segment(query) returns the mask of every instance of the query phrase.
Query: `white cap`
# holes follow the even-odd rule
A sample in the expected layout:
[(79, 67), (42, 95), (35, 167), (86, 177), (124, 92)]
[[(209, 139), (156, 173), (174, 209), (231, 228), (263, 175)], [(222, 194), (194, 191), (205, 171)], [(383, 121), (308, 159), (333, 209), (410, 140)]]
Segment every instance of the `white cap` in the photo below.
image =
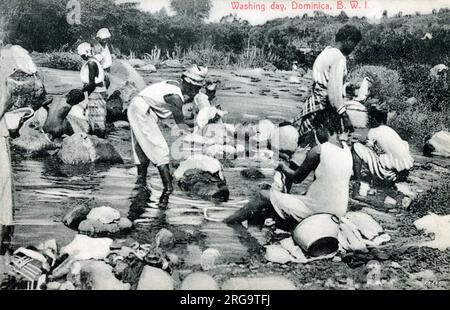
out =
[(102, 39), (104, 39), (111, 38), (111, 34), (108, 28), (103, 28), (101, 29), (100, 29), (97, 33), (96, 37)]
[(81, 43), (77, 48), (77, 51), (80, 56), (84, 56), (82, 55), (88, 56), (92, 56), (92, 47), (90, 43), (84, 42), (85, 43)]

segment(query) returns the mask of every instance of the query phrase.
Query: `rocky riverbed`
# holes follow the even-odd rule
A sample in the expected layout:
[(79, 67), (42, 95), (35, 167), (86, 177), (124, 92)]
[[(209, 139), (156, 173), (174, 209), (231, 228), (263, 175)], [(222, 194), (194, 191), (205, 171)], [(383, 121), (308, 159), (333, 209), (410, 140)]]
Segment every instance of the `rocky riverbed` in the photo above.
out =
[[(197, 272), (208, 274), (219, 287), (241, 289), (252, 285), (246, 277), (261, 277), (261, 288), (295, 288), (303, 289), (333, 288), (352, 289), (378, 288), (393, 289), (450, 289), (450, 252), (417, 246), (418, 242), (427, 238), (412, 225), (418, 218), (403, 201), (408, 196), (396, 189), (387, 189), (373, 184), (370, 195), (351, 201), (350, 210), (362, 210), (372, 215), (391, 236), (392, 240), (383, 246), (363, 254), (341, 254), (331, 259), (302, 264), (295, 263), (279, 264), (264, 260), (264, 246), (289, 236), (289, 234), (272, 226), (231, 227), (221, 223), (207, 221), (203, 214), (204, 208), (213, 208), (215, 217), (224, 217), (243, 205), (260, 187), (260, 183), (271, 183), (275, 162), (268, 160), (257, 161), (253, 158), (240, 158), (231, 161), (225, 166), (224, 171), (230, 193), (230, 201), (223, 203), (215, 203), (198, 200), (177, 188), (167, 210), (159, 210), (154, 203), (163, 189), (156, 168), (149, 171), (149, 186), (144, 188), (135, 184), (136, 178), (131, 159), (130, 130), (111, 126), (107, 138), (119, 152), (125, 163), (115, 165), (91, 164), (75, 167), (62, 164), (52, 157), (40, 159), (28, 158), (17, 152), (13, 153), (13, 168), (17, 199), (16, 217), (17, 223), (13, 237), (13, 248), (37, 244), (54, 238), (59, 248), (70, 243), (78, 233), (62, 224), (62, 217), (75, 206), (86, 203), (92, 207), (109, 206), (119, 211), (121, 216), (130, 218), (136, 224), (131, 232), (114, 237), (119, 249), (154, 244), (161, 229), (166, 229), (172, 233), (173, 242), (164, 253), (167, 257), (166, 274), (155, 275), (155, 270), (145, 270), (149, 277), (158, 277), (169, 288), (180, 288), (187, 276)], [(210, 78), (222, 80), (217, 99), (223, 109), (230, 112), (223, 120), (229, 123), (238, 123), (267, 119), (277, 122), (292, 118), (297, 112), (297, 104), (306, 98), (311, 79), (292, 72), (275, 72), (252, 69), (248, 70), (210, 70)], [(406, 184), (415, 197), (426, 191), (448, 173), (450, 162), (445, 159), (423, 157), (416, 155), (416, 164)], [(70, 89), (80, 86), (77, 72), (40, 68), (48, 93), (58, 97)], [(147, 83), (169, 78), (177, 79), (181, 70), (165, 69), (152, 74), (141, 72)], [(102, 265), (94, 264), (79, 267), (88, 275), (90, 270), (104, 270), (105, 277), (111, 274), (110, 266), (117, 268), (117, 264)], [(263, 178), (255, 180), (241, 176), (241, 170), (254, 166), (262, 172)], [(202, 256), (208, 249), (220, 253), (211, 267), (202, 266)], [(379, 269), (379, 281), (367, 281), (374, 270), (374, 261)], [(138, 287), (139, 277), (128, 273), (132, 289)], [(303, 193), (309, 184), (294, 187), (293, 193)], [(169, 141), (173, 140), (169, 133), (170, 123), (163, 131)], [(146, 265), (164, 269), (154, 261)], [(119, 278), (125, 283), (127, 278), (123, 271)], [(143, 281), (140, 288), (147, 287)], [(81, 285), (76, 288), (89, 288)]]

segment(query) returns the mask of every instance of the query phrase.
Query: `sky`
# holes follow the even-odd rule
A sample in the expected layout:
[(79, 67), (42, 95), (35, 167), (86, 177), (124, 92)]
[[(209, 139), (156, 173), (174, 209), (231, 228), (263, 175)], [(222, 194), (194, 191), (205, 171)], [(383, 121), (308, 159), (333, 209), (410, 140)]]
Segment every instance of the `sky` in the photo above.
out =
[[(308, 10), (292, 9), (292, 2), (301, 3), (330, 4), (333, 9), (326, 12), (333, 15), (338, 14), (341, 10), (337, 9), (336, 0), (275, 0), (279, 4), (283, 4), (287, 7), (285, 11), (275, 10), (271, 10), (270, 5), (275, 1), (271, 0), (256, 0), (252, 1), (238, 0), (212, 0), (213, 5), (209, 21), (219, 21), (220, 18), (231, 13), (236, 13), (238, 16), (247, 20), (253, 24), (261, 24), (271, 19), (288, 16), (292, 17), (306, 13), (311, 13), (315, 10)], [(377, 19), (382, 16), (382, 12), (386, 9), (390, 17), (391, 16), (401, 11), (405, 14), (412, 14), (418, 11), (424, 14), (431, 13), (433, 8), (450, 8), (450, 0), (358, 0), (361, 8), (357, 9), (350, 9), (350, 0), (342, 0), (348, 8), (344, 10), (350, 16), (365, 16), (370, 19)], [(170, 12), (169, 6), (170, 0), (116, 0), (116, 2), (139, 2), (142, 9), (152, 12), (158, 11), (164, 7)], [(265, 4), (266, 9), (263, 13), (261, 10), (233, 10), (231, 2), (239, 2), (243, 4)]]

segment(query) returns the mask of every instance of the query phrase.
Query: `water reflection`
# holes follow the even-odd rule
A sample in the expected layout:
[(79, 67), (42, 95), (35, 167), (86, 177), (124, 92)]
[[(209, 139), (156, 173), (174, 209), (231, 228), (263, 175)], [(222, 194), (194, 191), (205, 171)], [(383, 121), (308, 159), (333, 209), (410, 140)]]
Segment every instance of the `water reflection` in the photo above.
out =
[[(222, 253), (222, 257), (228, 261), (238, 260), (257, 252), (266, 239), (266, 233), (262, 229), (247, 230), (205, 220), (203, 213), (205, 208), (218, 208), (211, 213), (213, 217), (224, 218), (246, 203), (247, 198), (254, 189), (241, 179), (238, 169), (226, 169), (225, 174), (231, 190), (231, 199), (228, 203), (216, 204), (191, 198), (177, 188), (170, 198), (169, 209), (163, 210), (158, 208), (156, 202), (162, 190), (162, 184), (156, 169), (150, 168), (147, 186), (136, 184), (136, 176), (130, 173), (130, 166), (124, 165), (113, 166), (101, 165), (88, 165), (77, 167), (63, 165), (54, 158), (42, 160), (21, 159), (13, 161), (14, 176), (16, 187), (16, 226), (12, 240), (13, 246), (36, 245), (45, 240), (55, 239), (61, 247), (70, 242), (77, 232), (68, 229), (60, 222), (66, 212), (78, 204), (90, 200), (94, 206), (106, 205), (115, 208), (136, 223), (135, 228), (129, 237), (143, 243), (151, 243), (158, 231), (162, 228), (168, 229), (174, 234), (177, 241), (173, 251), (188, 260), (189, 254), (192, 261), (196, 261), (200, 252), (208, 248), (216, 248)], [(245, 183), (245, 186), (239, 186), (238, 182)]]

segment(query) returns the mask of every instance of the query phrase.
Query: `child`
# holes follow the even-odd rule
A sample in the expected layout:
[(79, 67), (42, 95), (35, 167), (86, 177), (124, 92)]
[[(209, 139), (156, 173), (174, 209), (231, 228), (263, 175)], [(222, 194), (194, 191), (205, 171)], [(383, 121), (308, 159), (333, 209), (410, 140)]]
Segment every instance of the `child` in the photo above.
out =
[(357, 183), (354, 189), (356, 194), (359, 190), (361, 178), (361, 171), (363, 164), (367, 165), (372, 175), (382, 180), (394, 181), (400, 178), (407, 176), (408, 172), (414, 165), (414, 160), (409, 151), (409, 144), (401, 138), (395, 130), (386, 125), (387, 119), (387, 112), (380, 110), (373, 106), (369, 110), (369, 125), (370, 129), (366, 139), (354, 144), (352, 150), (354, 161), (354, 176)]
[(73, 89), (63, 98), (57, 102), (53, 103), (48, 110), (48, 116), (45, 122), (43, 129), (46, 133), (50, 135), (50, 138), (54, 139), (59, 138), (65, 134), (71, 135), (74, 131), (71, 125), (67, 119), (67, 117), (72, 107), (84, 101), (85, 97), (84, 93), (79, 89)]

